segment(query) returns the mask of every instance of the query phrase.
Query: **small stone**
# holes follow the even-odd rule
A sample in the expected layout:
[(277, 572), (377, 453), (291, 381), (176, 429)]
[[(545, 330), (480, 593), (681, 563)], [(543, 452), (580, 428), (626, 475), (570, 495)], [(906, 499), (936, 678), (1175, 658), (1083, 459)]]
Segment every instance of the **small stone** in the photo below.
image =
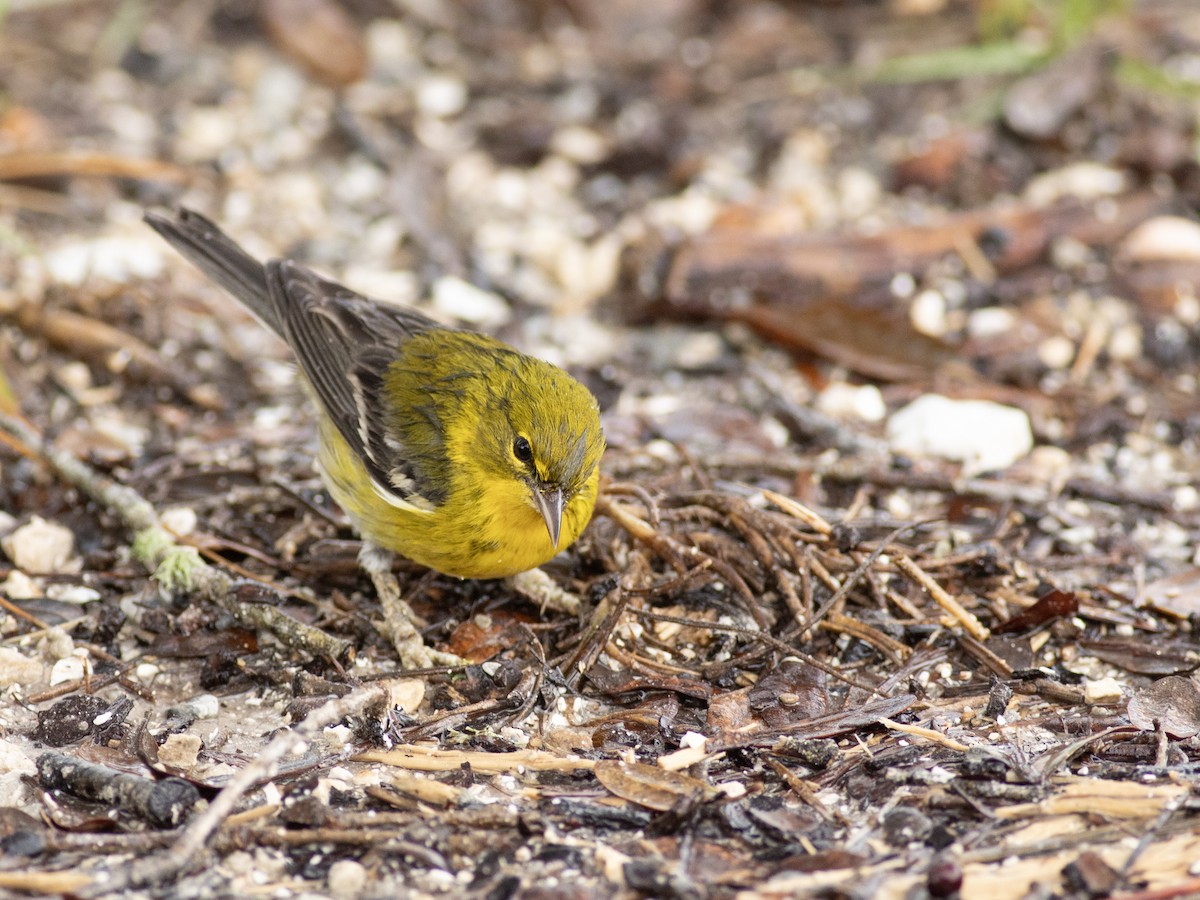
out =
[(172, 705), (168, 710), (168, 715), (176, 718), (196, 720), (201, 719), (211, 719), (216, 717), (220, 709), (220, 703), (217, 697), (211, 694), (200, 694), (184, 702)]
[(1118, 250), (1119, 256), (1134, 262), (1160, 262), (1175, 261), (1200, 262), (1200, 223), (1179, 216), (1158, 216), (1142, 223), (1133, 229), (1122, 241)]
[(352, 730), (346, 726), (341, 724), (327, 727), (323, 730), (323, 735), (329, 743), (331, 747), (338, 748), (347, 747), (354, 738), (354, 734)]
[(884, 817), (883, 823), (884, 838), (893, 847), (901, 848), (915, 842), (922, 842), (934, 827), (932, 821), (920, 811), (910, 807), (898, 806), (887, 813)]
[(747, 790), (744, 784), (738, 781), (728, 781), (716, 785), (717, 789), (729, 799), (738, 799), (746, 795)]
[(55, 626), (46, 631), (37, 643), (38, 650), (47, 661), (55, 661), (67, 658), (76, 653), (77, 649), (71, 636), (60, 627)]
[(25, 808), (34, 795), (34, 791), (29, 785), (38, 772), (27, 741), (12, 741), (0, 738), (0, 808)]
[(843, 382), (833, 382), (823, 389), (816, 399), (816, 408), (821, 412), (840, 419), (855, 419), (865, 422), (880, 422), (886, 414), (886, 404), (879, 388), (874, 385), (853, 385)]
[(1011, 334), (1018, 326), (1017, 318), (1011, 310), (1001, 307), (992, 306), (981, 308), (971, 312), (967, 319), (967, 334), (973, 338), (980, 339), (992, 338)]
[(1035, 177), (1029, 183), (1025, 191), (1025, 198), (1035, 206), (1046, 207), (1059, 200), (1073, 198), (1087, 200), (1120, 194), (1128, 188), (1128, 175), (1121, 170), (1093, 162), (1077, 162)]
[(442, 74), (434, 74), (426, 77), (419, 82), (416, 89), (416, 103), (420, 110), (427, 115), (439, 118), (443, 118), (455, 115), (463, 111), (468, 101), (468, 89), (463, 81), (455, 77)]
[(4, 690), (13, 685), (29, 686), (41, 682), (45, 676), (44, 664), (36, 658), (27, 657), (17, 650), (9, 647), (0, 647), (0, 690)]
[(1119, 701), (1122, 696), (1122, 686), (1116, 679), (1109, 677), (1100, 679), (1086, 681), (1084, 687), (1085, 700), (1091, 704), (1113, 703)]
[(551, 140), (551, 148), (559, 155), (581, 165), (594, 165), (604, 160), (609, 154), (610, 148), (607, 140), (595, 130), (581, 126), (570, 126), (557, 131)]
[(493, 330), (508, 323), (512, 316), (512, 311), (506, 302), (500, 297), (453, 276), (444, 276), (434, 284), (432, 298), (435, 309), (444, 316), (463, 321), (487, 330)]
[(683, 336), (673, 350), (673, 357), (676, 367), (688, 371), (702, 370), (716, 365), (724, 354), (724, 342), (720, 336), (712, 332), (699, 332)]
[(69, 656), (54, 663), (50, 676), (50, 686), (79, 681), (83, 679), (88, 670), (87, 660), (78, 656)]
[(71, 604), (82, 605), (100, 600), (101, 596), (100, 592), (84, 585), (77, 585), (61, 583), (47, 585), (45, 595), (50, 599)]
[(388, 682), (387, 687), (390, 706), (411, 714), (416, 712), (424, 698), (425, 684), (422, 679), (399, 679)]
[(340, 898), (356, 897), (362, 893), (367, 884), (367, 870), (363, 865), (354, 860), (339, 860), (330, 866), (327, 878), (327, 883), (330, 893), (334, 896)]
[(930, 393), (919, 398), (893, 415), (887, 425), (888, 441), (894, 452), (911, 456), (935, 456), (963, 463), (964, 476), (1004, 469), (1029, 453), (1033, 446), (1032, 430), (1027, 414), (1022, 410), (986, 401), (955, 400)]
[(193, 533), (198, 523), (197, 515), (194, 510), (188, 507), (174, 507), (164, 511), (160, 518), (161, 524), (176, 537), (182, 537)]
[(0, 539), (0, 547), (14, 564), (23, 571), (38, 574), (64, 574), (79, 567), (69, 565), (74, 549), (74, 535), (69, 529), (34, 516), (30, 522)]
[(1054, 335), (1041, 342), (1037, 348), (1038, 359), (1048, 368), (1054, 370), (1063, 370), (1069, 367), (1075, 358), (1076, 348), (1074, 343), (1067, 337), (1060, 335)]
[(45, 260), (51, 278), (62, 285), (74, 286), (101, 281), (116, 284), (124, 284), (132, 281), (152, 279), (161, 274), (163, 256), (161, 242), (141, 235), (127, 237), (115, 236), (102, 237), (87, 241), (75, 240), (64, 243), (46, 253)]
[(189, 111), (185, 111), (178, 129), (176, 145), (180, 154), (180, 162), (199, 162), (219, 157), (224, 149), (237, 144), (237, 131), (236, 118), (221, 107), (194, 107)]
[(86, 392), (93, 388), (94, 384), (90, 367), (80, 361), (66, 363), (57, 370), (57, 379), (68, 391), (77, 396)]
[(168, 735), (158, 749), (158, 758), (161, 763), (180, 771), (188, 771), (195, 767), (203, 742), (199, 736), (185, 733)]
[(42, 591), (37, 582), (32, 579), (19, 569), (13, 569), (6, 580), (0, 586), (0, 590), (12, 601), (32, 600), (42, 596)]

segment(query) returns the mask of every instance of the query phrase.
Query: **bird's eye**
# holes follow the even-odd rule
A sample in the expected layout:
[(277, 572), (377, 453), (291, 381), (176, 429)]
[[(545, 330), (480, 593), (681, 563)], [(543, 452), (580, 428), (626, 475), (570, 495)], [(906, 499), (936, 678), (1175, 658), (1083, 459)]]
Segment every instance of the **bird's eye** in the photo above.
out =
[(513, 454), (521, 463), (530, 464), (533, 460), (533, 453), (532, 448), (528, 440), (522, 436), (518, 436), (515, 441), (513, 447)]

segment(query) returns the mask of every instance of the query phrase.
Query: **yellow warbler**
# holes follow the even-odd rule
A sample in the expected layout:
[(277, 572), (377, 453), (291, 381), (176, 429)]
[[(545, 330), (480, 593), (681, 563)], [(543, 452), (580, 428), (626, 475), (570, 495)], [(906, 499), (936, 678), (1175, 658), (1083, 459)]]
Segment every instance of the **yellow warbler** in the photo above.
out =
[(449, 575), (473, 578), (502, 578), (537, 567), (576, 540), (590, 519), (596, 498), (603, 439), (597, 401), (585, 387), (553, 364), (526, 355), (488, 336), (441, 326), (415, 310), (370, 299), (286, 259), (260, 263), (200, 214), (184, 209), (171, 216), (147, 212), (146, 221), (186, 257), (239, 300), (290, 346), (320, 408), (318, 467), (331, 494), (368, 542)]

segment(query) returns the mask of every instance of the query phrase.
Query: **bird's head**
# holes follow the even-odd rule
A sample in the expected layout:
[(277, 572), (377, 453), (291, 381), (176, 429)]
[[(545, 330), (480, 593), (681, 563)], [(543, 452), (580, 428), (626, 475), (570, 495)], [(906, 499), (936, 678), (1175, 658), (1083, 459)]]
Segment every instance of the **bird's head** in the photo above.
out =
[(542, 517), (554, 549), (559, 548), (564, 515), (574, 501), (584, 493), (597, 470), (604, 447), (597, 400), (583, 385), (556, 367), (533, 359), (528, 378), (513, 386), (507, 412), (507, 466), (510, 477), (525, 486), (528, 502)]

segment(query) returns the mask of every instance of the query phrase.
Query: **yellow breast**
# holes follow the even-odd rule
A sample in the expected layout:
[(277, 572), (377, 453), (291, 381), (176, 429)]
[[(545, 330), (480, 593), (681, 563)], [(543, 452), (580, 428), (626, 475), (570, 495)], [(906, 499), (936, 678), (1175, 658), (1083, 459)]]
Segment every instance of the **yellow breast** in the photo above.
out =
[(519, 481), (496, 478), (479, 478), (453, 486), (445, 503), (429, 511), (390, 501), (374, 490), (368, 472), (331, 422), (321, 421), (319, 465), (328, 490), (366, 540), (423, 565), (452, 576), (483, 579), (507, 577), (540, 566), (576, 540), (590, 520), (597, 493), (599, 470), (593, 471), (582, 490), (572, 497), (564, 509), (559, 546), (552, 546), (544, 520), (532, 502), (527, 487)]

